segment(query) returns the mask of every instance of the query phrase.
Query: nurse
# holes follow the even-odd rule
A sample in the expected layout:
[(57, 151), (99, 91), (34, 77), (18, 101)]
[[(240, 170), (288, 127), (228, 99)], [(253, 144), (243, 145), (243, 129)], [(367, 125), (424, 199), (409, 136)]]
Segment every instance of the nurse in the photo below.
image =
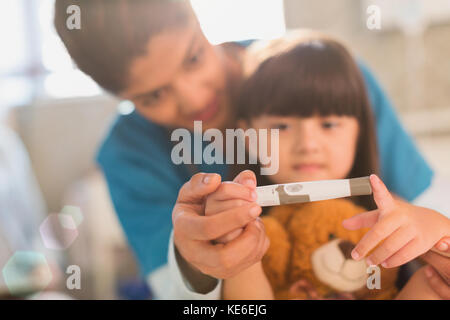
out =
[[(146, 0), (78, 0), (77, 4), (81, 9), (81, 30), (67, 30), (67, 8), (73, 1), (57, 0), (55, 10), (55, 26), (69, 53), (80, 69), (91, 77), (106, 90), (119, 98), (131, 100), (136, 108), (131, 114), (118, 116), (100, 148), (97, 160), (105, 175), (115, 210), (144, 275), (158, 298), (215, 299), (220, 297), (221, 279), (231, 276), (260, 260), (266, 249), (261, 246), (266, 236), (263, 230), (248, 222), (253, 220), (249, 209), (234, 212), (225, 220), (203, 216), (202, 207), (204, 196), (214, 191), (227, 174), (227, 165), (175, 165), (171, 160), (171, 148), (170, 133), (177, 128), (185, 128), (192, 131), (195, 120), (202, 120), (203, 130), (211, 128), (234, 128), (231, 100), (242, 76), (240, 58), (245, 49), (245, 43), (230, 43), (214, 46), (207, 41), (188, 1)], [(439, 182), (400, 124), (390, 103), (374, 77), (364, 64), (360, 64), (376, 118), (382, 177), (390, 190), (409, 201), (419, 201), (423, 205), (433, 206), (434, 190), (440, 189)], [(246, 231), (227, 250), (211, 242), (217, 235), (247, 225)], [(253, 186), (247, 171), (236, 177), (235, 182)], [(177, 209), (172, 217), (175, 204)]]

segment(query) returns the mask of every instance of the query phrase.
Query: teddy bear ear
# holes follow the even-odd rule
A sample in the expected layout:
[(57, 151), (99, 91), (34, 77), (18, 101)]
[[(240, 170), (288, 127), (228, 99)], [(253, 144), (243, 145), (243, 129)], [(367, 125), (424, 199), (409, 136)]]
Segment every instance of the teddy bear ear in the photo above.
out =
[(262, 260), (263, 269), (269, 281), (274, 289), (276, 289), (284, 286), (287, 278), (287, 272), (290, 258), (291, 244), (287, 233), (285, 229), (278, 220), (273, 217), (268, 216), (262, 218), (265, 228), (266, 233), (270, 241), (270, 246)]

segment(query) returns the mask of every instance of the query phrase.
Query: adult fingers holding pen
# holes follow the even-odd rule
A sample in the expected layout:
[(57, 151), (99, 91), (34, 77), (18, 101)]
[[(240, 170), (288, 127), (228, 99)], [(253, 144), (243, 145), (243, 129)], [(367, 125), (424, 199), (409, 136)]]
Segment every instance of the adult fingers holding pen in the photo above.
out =
[[(216, 191), (221, 185), (220, 175), (214, 174), (205, 174), (201, 173), (193, 176), (181, 189), (172, 215), (175, 247), (178, 252), (177, 259), (185, 276), (198, 292), (207, 292), (216, 282), (215, 278), (207, 280), (207, 276), (223, 279), (233, 276), (261, 259), (267, 249), (264, 245), (266, 238), (264, 230), (255, 219), (261, 213), (261, 208), (251, 201), (244, 205), (226, 210), (218, 214), (206, 216), (204, 214), (206, 196)], [(242, 234), (237, 238), (225, 244), (212, 242), (218, 238), (240, 228), (244, 228)], [(242, 177), (238, 176), (234, 181), (240, 181)]]
[[(439, 299), (450, 300), (450, 259), (448, 256), (448, 250), (440, 251), (439, 244), (432, 249), (420, 257), (430, 265), (428, 265), (423, 267), (414, 273), (397, 297), (397, 299), (406, 300), (415, 299)], [(444, 239), (446, 242), (448, 239)]]
[(450, 300), (450, 250), (448, 246), (444, 246), (443, 243), (450, 242), (449, 238), (441, 240), (434, 250), (431, 250), (424, 254), (422, 257), (429, 265), (425, 267), (425, 275), (426, 275), (428, 284), (439, 297), (446, 300)]
[(446, 282), (441, 276), (433, 267), (429, 266), (427, 266), (425, 270), (425, 275), (426, 273), (428, 283), (429, 285), (432, 289), (441, 299), (446, 300), (450, 300), (450, 286)]

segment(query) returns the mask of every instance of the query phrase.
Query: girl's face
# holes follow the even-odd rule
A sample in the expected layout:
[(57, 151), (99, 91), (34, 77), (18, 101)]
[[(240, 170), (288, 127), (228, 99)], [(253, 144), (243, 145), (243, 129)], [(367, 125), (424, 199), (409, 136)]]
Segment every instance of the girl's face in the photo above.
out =
[(265, 115), (251, 121), (251, 127), (258, 129), (279, 129), (279, 172), (267, 177), (275, 183), (287, 183), (291, 182), (346, 178), (352, 167), (355, 156), (359, 132), (359, 125), (356, 117), (346, 116), (314, 116), (307, 118)]

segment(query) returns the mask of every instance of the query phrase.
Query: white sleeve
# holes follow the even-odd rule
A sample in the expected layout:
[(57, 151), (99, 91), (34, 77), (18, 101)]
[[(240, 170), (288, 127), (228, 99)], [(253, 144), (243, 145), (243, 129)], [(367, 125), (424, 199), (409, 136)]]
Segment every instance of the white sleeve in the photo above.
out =
[(417, 198), (413, 200), (413, 204), (419, 206), (424, 207), (435, 210), (450, 219), (450, 178), (445, 176), (440, 176), (435, 174), (433, 178), (429, 187), (421, 194)]
[(148, 276), (148, 281), (155, 297), (155, 299), (178, 300), (219, 300), (221, 296), (222, 280), (218, 280), (218, 283), (213, 290), (206, 294), (201, 294), (194, 291), (183, 276), (176, 260), (173, 239), (173, 232), (172, 230), (169, 243), (168, 264), (161, 267)]

